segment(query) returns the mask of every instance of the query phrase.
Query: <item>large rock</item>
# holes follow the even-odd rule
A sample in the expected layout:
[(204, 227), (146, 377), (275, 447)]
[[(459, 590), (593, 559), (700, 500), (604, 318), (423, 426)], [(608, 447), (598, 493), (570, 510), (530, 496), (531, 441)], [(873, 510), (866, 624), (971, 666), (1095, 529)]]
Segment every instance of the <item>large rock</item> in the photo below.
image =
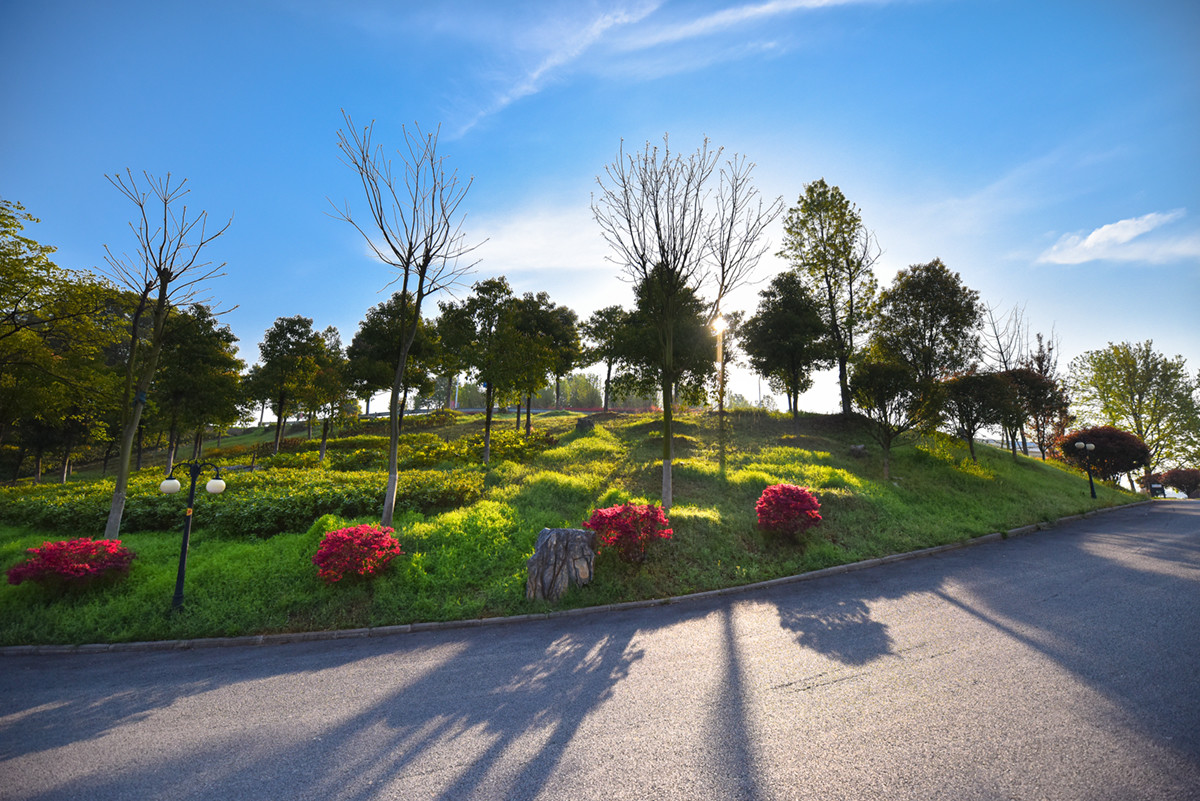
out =
[(559, 600), (570, 586), (582, 586), (590, 583), (593, 573), (596, 548), (595, 532), (583, 529), (543, 529), (538, 535), (533, 556), (527, 560), (528, 573), (526, 595), (528, 599), (545, 599), (553, 602)]

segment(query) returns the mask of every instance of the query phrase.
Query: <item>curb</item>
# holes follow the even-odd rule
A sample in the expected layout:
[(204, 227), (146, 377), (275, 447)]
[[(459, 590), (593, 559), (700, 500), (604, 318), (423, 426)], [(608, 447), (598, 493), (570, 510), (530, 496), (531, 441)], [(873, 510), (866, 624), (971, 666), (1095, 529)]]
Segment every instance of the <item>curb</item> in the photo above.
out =
[(1108, 512), (1139, 507), (1154, 502), (1146, 501), (1097, 509), (1047, 522), (1032, 524), (1002, 532), (996, 532), (953, 543), (831, 567), (796, 575), (684, 595), (505, 617), (403, 624), (353, 629), (175, 640), (69, 645), (24, 645), (0, 647), (0, 657), (15, 656), (168, 651), (235, 647), (281, 645), (290, 643), (384, 637), (422, 632), (498, 626), (559, 619), (676, 604), (725, 597), (843, 574), (1027, 535)]

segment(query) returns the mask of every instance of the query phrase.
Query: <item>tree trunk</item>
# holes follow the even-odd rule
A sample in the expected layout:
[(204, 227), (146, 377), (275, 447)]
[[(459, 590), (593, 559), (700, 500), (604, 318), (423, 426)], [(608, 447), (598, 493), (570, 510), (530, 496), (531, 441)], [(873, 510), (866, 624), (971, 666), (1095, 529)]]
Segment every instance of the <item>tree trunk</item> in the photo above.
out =
[(18, 452), (12, 480), (14, 483), (19, 480), (21, 467), (27, 451), (26, 445), (22, 445), (18, 448)]
[(136, 430), (137, 438), (136, 446), (137, 448), (136, 469), (140, 471), (143, 466), (143, 441), (144, 429), (140, 422), (140, 420)]
[[(531, 435), (531, 412), (532, 396), (531, 394), (527, 396), (526, 409), (526, 429), (525, 434), (527, 438)], [(519, 418), (519, 412), (518, 414), (518, 420)]]
[(408, 388), (406, 385), (403, 390), (399, 411), (398, 420), (398, 428), (397, 426), (398, 433), (402, 433), (403, 429), (403, 420), (407, 404)]
[(444, 408), (449, 409), (453, 408), (453, 401), (454, 395), (453, 393), (456, 375), (447, 375), (446, 394)]
[(319, 451), (319, 462), (323, 464), (326, 454), (326, 447), (329, 430), (329, 416), (326, 416), (323, 421), (321, 439)]
[(176, 415), (173, 414), (170, 426), (168, 431), (167, 454), (166, 475), (170, 475), (173, 469), (178, 443)]
[(39, 485), (41, 480), (43, 465), (43, 448), (39, 446), (35, 449), (34, 467), (33, 484)]
[(560, 394), (561, 382), (560, 378), (557, 374), (555, 377), (555, 409), (561, 409), (561, 403)]
[(664, 377), (662, 382), (663, 402), (663, 433), (664, 437), (663, 450), (662, 489), (662, 506), (665, 513), (669, 513), (672, 505), (673, 495), (672, 467), (673, 457), (673, 423), (672, 408), (673, 404), (672, 383), (669, 379)]
[(485, 382), (485, 402), (486, 406), (485, 425), (484, 447), (483, 454), (483, 464), (487, 465), (490, 458), (490, 439), (493, 414), (493, 387), (491, 382)]
[(278, 411), (274, 441), (274, 455), (278, 455), (283, 437), (283, 432), (287, 422), (287, 418), (285, 400), (281, 397), (277, 406)]
[(70, 453), (71, 447), (69, 443), (64, 450), (63, 459), (60, 476), (60, 484), (65, 485), (67, 482), (68, 475), (70, 474)]
[(604, 394), (603, 411), (608, 413), (610, 405), (610, 390), (612, 366), (612, 362), (610, 359), (607, 363), (607, 368), (604, 389)]
[(841, 396), (843, 416), (849, 417), (852, 412), (850, 391), (848, 384), (848, 354), (839, 354), (838, 358), (839, 372), (839, 385)]

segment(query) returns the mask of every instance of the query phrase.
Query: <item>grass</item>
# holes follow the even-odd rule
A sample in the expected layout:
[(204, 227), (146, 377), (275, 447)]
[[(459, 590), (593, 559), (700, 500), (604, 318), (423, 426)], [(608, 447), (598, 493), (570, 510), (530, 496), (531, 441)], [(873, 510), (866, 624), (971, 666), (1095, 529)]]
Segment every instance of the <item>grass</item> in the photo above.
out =
[[(977, 445), (979, 463), (970, 461), (965, 446), (939, 434), (895, 449), (890, 482), (883, 480), (877, 447), (866, 460), (850, 456), (850, 445), (867, 441), (862, 433), (832, 417), (806, 416), (799, 436), (783, 416), (749, 412), (730, 415), (723, 471), (716, 416), (700, 413), (683, 415), (677, 424), (672, 541), (657, 543), (644, 565), (634, 568), (607, 552), (598, 555), (594, 583), (571, 591), (556, 605), (524, 600), (525, 562), (542, 527), (578, 526), (593, 509), (631, 500), (653, 502), (661, 489), (661, 434), (659, 417), (639, 414), (606, 421), (588, 433), (574, 432), (575, 414), (538, 415), (537, 431), (553, 433), (558, 442), (525, 461), (498, 461), (486, 468), (480, 500), (439, 513), (404, 512), (394, 522), (404, 552), (375, 580), (323, 584), (310, 560), (326, 530), (372, 519), (322, 516), (303, 531), (288, 531), (263, 539), (206, 531), (200, 504), (189, 551), (184, 611), (169, 614), (180, 544), (179, 531), (130, 531), (121, 538), (137, 556), (125, 581), (77, 592), (54, 592), (34, 584), (0, 585), (0, 644), (113, 642), (286, 632), (499, 616), (677, 595), (758, 581), (894, 553), (948, 543), (1140, 499), (1130, 492), (1099, 484), (1096, 502), (1089, 497), (1086, 478), (1060, 466)], [(805, 546), (782, 541), (757, 529), (753, 505), (766, 485), (784, 482), (809, 486), (820, 497), (824, 522)], [(0, 567), (21, 562), (25, 549), (49, 539), (101, 534), (98, 530), (36, 531), (0, 519)], [(472, 436), (482, 428), (481, 416), (468, 416), (436, 432), (449, 441)], [(19, 488), (0, 491), (0, 515), (5, 494), (31, 491)]]

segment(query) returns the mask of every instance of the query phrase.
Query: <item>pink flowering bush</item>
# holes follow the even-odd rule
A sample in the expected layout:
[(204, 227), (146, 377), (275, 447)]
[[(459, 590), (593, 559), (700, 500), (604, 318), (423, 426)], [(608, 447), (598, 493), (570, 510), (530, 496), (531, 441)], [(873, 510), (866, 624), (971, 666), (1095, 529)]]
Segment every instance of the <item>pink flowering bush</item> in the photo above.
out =
[(777, 484), (766, 487), (756, 504), (759, 527), (764, 530), (789, 537), (795, 537), (821, 522), (820, 505), (816, 497), (809, 489), (789, 484)]
[(655, 539), (670, 539), (673, 533), (668, 520), (661, 506), (654, 505), (626, 503), (618, 506), (595, 510), (583, 526), (595, 532), (601, 548), (613, 547), (625, 562), (640, 563), (644, 561), (648, 544)]
[(85, 586), (101, 579), (121, 577), (128, 573), (134, 554), (122, 545), (120, 540), (93, 540), (89, 538), (81, 538), (69, 541), (44, 542), (42, 546), (26, 549), (31, 556), (24, 562), (7, 569), (7, 579), (10, 584), (18, 585), (27, 580), (44, 585)]
[(367, 524), (356, 526), (326, 533), (312, 561), (318, 568), (318, 577), (329, 583), (337, 582), (347, 574), (356, 574), (363, 577), (368, 577), (382, 571), (395, 556), (403, 553), (398, 541), (392, 535), (395, 529)]

